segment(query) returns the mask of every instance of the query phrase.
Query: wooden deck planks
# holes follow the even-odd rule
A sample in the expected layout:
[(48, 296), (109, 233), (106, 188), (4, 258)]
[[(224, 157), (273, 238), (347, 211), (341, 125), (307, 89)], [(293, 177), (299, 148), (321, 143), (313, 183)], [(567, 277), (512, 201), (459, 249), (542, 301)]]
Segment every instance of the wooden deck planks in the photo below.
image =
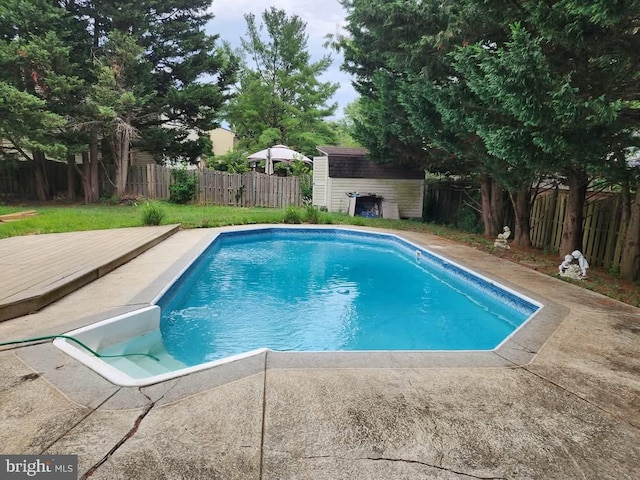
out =
[(179, 230), (178, 225), (155, 227), (139, 227), (120, 229), (16, 237), (0, 240), (0, 321), (29, 313), (35, 311), (121, 265)]

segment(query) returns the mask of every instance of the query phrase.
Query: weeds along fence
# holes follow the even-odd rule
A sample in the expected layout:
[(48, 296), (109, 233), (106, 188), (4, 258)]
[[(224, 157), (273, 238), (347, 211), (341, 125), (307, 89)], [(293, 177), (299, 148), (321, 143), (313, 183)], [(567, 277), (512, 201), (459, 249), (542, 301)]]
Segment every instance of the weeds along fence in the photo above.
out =
[[(624, 228), (621, 224), (622, 213), (620, 196), (616, 193), (600, 192), (588, 192), (584, 212), (582, 251), (591, 265), (614, 270), (619, 267), (622, 253), (621, 234)], [(479, 206), (479, 196), (478, 187), (468, 183), (457, 183), (443, 182), (427, 184), (425, 192), (425, 220), (465, 227), (474, 222), (479, 226), (481, 219), (475, 209)], [(531, 242), (533, 247), (540, 249), (558, 253), (558, 258), (571, 252), (559, 252), (567, 212), (568, 190), (555, 188), (543, 192), (536, 197), (531, 212)], [(509, 225), (514, 228), (514, 215), (509, 199), (505, 197), (503, 217), (505, 225)]]
[[(249, 172), (240, 174), (230, 173), (206, 169), (188, 171), (189, 174), (195, 177), (197, 186), (196, 195), (193, 201), (202, 204), (253, 207), (284, 208), (290, 205), (301, 206), (303, 199), (301, 188), (301, 176), (281, 177), (255, 172)], [(170, 196), (170, 186), (175, 182), (170, 168), (158, 165), (149, 164), (129, 167), (126, 189), (127, 194), (153, 199), (168, 200)], [(103, 191), (113, 194), (113, 185), (103, 184)], [(109, 177), (114, 178), (110, 173)]]

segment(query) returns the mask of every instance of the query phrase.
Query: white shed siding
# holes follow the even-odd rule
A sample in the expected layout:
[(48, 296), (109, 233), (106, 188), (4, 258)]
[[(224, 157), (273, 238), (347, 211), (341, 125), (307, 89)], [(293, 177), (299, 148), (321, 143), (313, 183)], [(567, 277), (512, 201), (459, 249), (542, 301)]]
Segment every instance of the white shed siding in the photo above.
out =
[(327, 207), (328, 173), (328, 157), (324, 156), (325, 157), (314, 157), (313, 162), (313, 188), (312, 201), (313, 205), (321, 207)]
[(352, 192), (358, 192), (362, 194), (373, 193), (380, 195), (387, 201), (397, 203), (400, 216), (406, 218), (422, 218), (424, 184), (423, 180), (350, 178), (329, 178), (328, 187), (329, 196), (327, 206), (329, 211), (346, 213), (348, 209), (349, 198), (346, 194)]

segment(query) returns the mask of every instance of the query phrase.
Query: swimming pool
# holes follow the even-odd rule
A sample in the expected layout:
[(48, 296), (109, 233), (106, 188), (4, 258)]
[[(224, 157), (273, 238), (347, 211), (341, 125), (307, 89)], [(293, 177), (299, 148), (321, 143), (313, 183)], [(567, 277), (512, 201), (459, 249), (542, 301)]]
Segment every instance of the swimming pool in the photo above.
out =
[(137, 381), (157, 381), (262, 352), (266, 348), (279, 351), (393, 351), (495, 350), (540, 308), (540, 304), (425, 249), (394, 235), (364, 232), (341, 228), (282, 228), (271, 227), (221, 233), (197, 259), (156, 298), (154, 307), (69, 333), (103, 354), (117, 354), (127, 352), (149, 352), (161, 362), (146, 358), (122, 358), (106, 359), (108, 366)]

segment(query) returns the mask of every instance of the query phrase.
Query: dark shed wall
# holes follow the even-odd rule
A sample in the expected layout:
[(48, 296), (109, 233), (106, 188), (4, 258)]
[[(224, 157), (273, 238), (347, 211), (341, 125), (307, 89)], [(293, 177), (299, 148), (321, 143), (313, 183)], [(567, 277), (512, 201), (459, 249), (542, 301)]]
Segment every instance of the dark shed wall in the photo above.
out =
[(334, 178), (361, 178), (384, 179), (424, 179), (424, 172), (419, 170), (410, 170), (402, 168), (392, 167), (388, 167), (377, 164), (363, 156), (336, 156), (328, 155), (329, 177)]

